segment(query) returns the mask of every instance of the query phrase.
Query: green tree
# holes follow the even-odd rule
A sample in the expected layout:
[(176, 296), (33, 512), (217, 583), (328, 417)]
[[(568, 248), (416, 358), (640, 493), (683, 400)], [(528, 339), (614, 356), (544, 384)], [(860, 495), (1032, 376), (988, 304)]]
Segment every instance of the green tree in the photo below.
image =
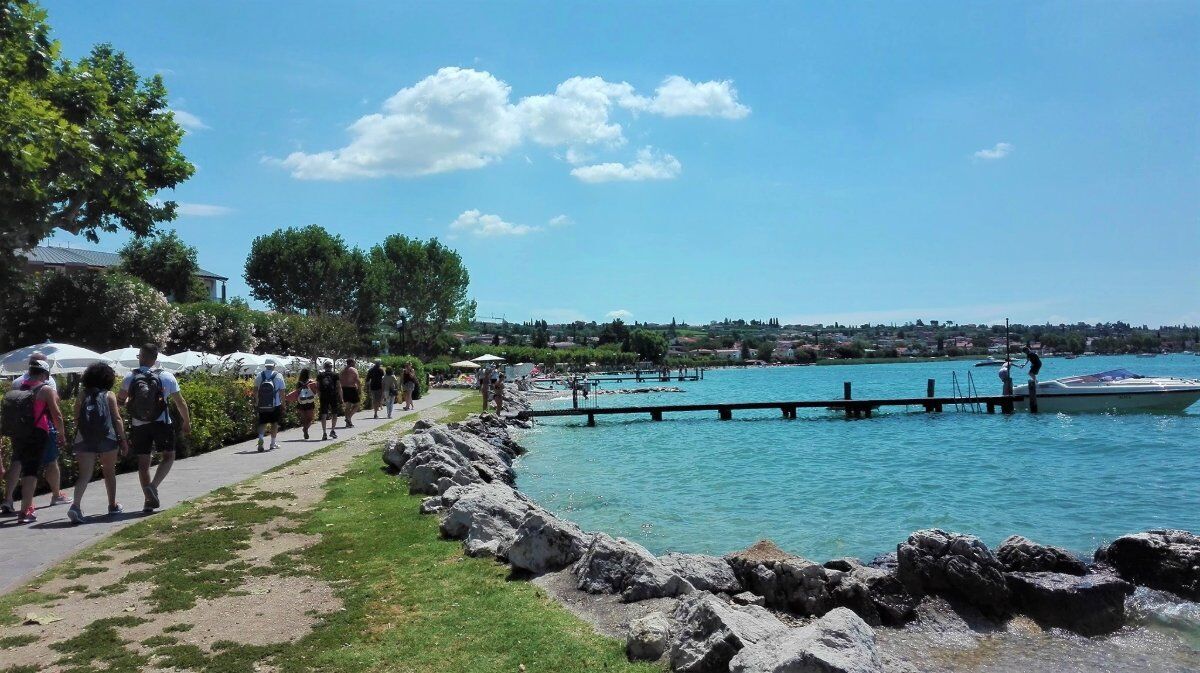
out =
[[(58, 42), (51, 40), (45, 11), (29, 0), (0, 0), (0, 134), (0, 274), (12, 275), (18, 268), (17, 252), (34, 247), (57, 227), (98, 242), (97, 231), (114, 232), (124, 227), (138, 236), (150, 234), (158, 223), (174, 219), (176, 203), (158, 201), (155, 194), (185, 181), (194, 170), (178, 148), (184, 133), (167, 107), (167, 91), (160, 76), (141, 78), (125, 56), (108, 45), (98, 45), (76, 64), (62, 59)], [(0, 278), (0, 288), (10, 285)]]
[(756, 354), (757, 359), (767, 362), (771, 362), (773, 357), (775, 346), (775, 342), (771, 341), (764, 341), (759, 344)]
[(122, 270), (143, 280), (156, 289), (178, 302), (199, 301), (208, 299), (210, 293), (196, 274), (199, 270), (196, 249), (183, 242), (175, 231), (171, 231), (154, 236), (132, 238), (121, 250)]
[(598, 345), (614, 344), (623, 344), (629, 341), (629, 332), (628, 328), (621, 319), (617, 318), (610, 323), (605, 325), (603, 329), (598, 336)]
[(751, 352), (750, 347), (748, 342), (743, 341), (740, 347), (740, 359), (744, 362), (751, 359)]
[(534, 331), (531, 340), (531, 345), (535, 348), (545, 348), (549, 342), (549, 334), (547, 322), (543, 320), (535, 321)]
[(435, 238), (425, 241), (394, 234), (370, 250), (367, 266), (370, 286), (375, 294), (380, 312), (380, 318), (390, 325), (398, 322), (402, 308), (409, 312), (405, 327), (405, 343), (415, 354), (429, 353), (440, 335), (453, 323), (470, 321), (474, 318), (475, 302), (467, 299), (469, 275), (458, 253), (444, 246)]
[(636, 353), (641, 359), (660, 364), (665, 358), (668, 351), (668, 343), (665, 337), (660, 333), (643, 329), (633, 330), (630, 336), (630, 351)]
[(267, 302), (275, 310), (285, 312), (305, 312), (313, 314), (343, 313), (351, 302), (348, 275), (353, 276), (354, 256), (341, 237), (330, 233), (324, 228), (316, 224), (305, 227), (281, 229), (254, 239), (246, 261), (244, 277), (254, 298)]

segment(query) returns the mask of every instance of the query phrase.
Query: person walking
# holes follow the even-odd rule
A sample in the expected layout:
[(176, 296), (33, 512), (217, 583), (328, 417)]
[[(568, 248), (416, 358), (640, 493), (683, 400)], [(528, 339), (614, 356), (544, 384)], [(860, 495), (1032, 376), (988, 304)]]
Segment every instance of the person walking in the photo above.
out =
[(13, 448), (14, 458), (20, 465), (22, 501), (17, 524), (32, 523), (37, 519), (33, 503), (39, 471), (42, 471), (51, 427), (56, 428), (58, 445), (65, 443), (65, 432), (56, 390), (48, 386), (49, 366), (44, 360), (32, 360), (22, 385), (6, 393), (0, 408), (4, 433), (10, 440)]
[(374, 418), (378, 418), (379, 408), (383, 405), (384, 389), (383, 380), (385, 372), (381, 362), (376, 361), (368, 371), (366, 375), (368, 389)]
[(414, 392), (417, 386), (417, 380), (414, 368), (411, 362), (407, 362), (401, 376), (401, 383), (403, 394), (404, 410), (410, 410), (414, 409), (413, 400)]
[[(56, 430), (51, 425), (51, 433), (47, 440), (47, 449), (43, 456), (43, 475), (51, 491), (51, 505), (71, 504), (71, 498), (61, 493), (61, 472), (58, 464), (59, 446)], [(0, 512), (8, 514), (15, 512), (13, 501), (16, 489), (19, 484), (22, 466), (18, 456), (14, 450), (5, 475), (5, 490), (4, 497), (0, 504)], [(30, 356), (29, 363), (32, 367), (34, 362), (48, 362), (45, 354), (40, 351), (34, 351)], [(31, 380), (27, 372), (13, 382), (11, 389), (17, 389)], [(51, 374), (44, 383), (57, 393), (56, 379)]]
[(122, 512), (122, 506), (116, 501), (116, 460), (128, 453), (129, 446), (125, 428), (116, 397), (111, 391), (115, 382), (115, 371), (106, 363), (94, 363), (85, 370), (80, 381), (82, 393), (76, 396), (74, 415), (76, 431), (73, 447), (79, 474), (74, 489), (74, 503), (67, 512), (68, 518), (75, 524), (83, 523), (82, 503), (85, 492), (94, 472), (95, 462), (99, 460), (108, 500), (107, 514), (112, 515)]
[[(331, 437), (336, 440), (336, 420), (342, 407), (341, 389), (338, 376), (333, 370), (333, 362), (325, 362), (323, 371), (317, 375), (317, 387), (319, 398), (319, 415), (322, 431), (322, 441), (325, 441)], [(329, 432), (326, 431), (326, 421), (330, 422)]]
[[(129, 434), (131, 452), (137, 456), (139, 478), (145, 497), (143, 512), (151, 512), (160, 507), (159, 488), (171, 469), (175, 458), (177, 438), (169, 405), (174, 407), (180, 418), (180, 432), (184, 435), (191, 434), (191, 421), (189, 409), (173, 374), (155, 367), (159, 353), (158, 345), (147, 343), (139, 351), (139, 367), (124, 377), (117, 401), (128, 406), (133, 426)], [(152, 479), (149, 472), (155, 448), (161, 453), (162, 459)]]
[(295, 402), (305, 441), (309, 439), (309, 428), (313, 424), (316, 408), (317, 399), (319, 390), (316, 381), (310, 379), (310, 372), (309, 368), (303, 368), (299, 374), (296, 389), (287, 395), (286, 401)]
[(264, 364), (264, 370), (255, 376), (255, 386), (258, 416), (257, 432), (258, 436), (257, 449), (260, 453), (264, 451), (264, 434), (266, 427), (270, 427), (270, 447), (272, 451), (278, 448), (276, 441), (279, 426), (282, 422), (282, 394), (286, 387), (284, 377), (275, 370), (276, 364), (275, 360), (268, 358)]
[(385, 375), (383, 379), (383, 387), (386, 403), (387, 418), (392, 418), (394, 405), (398, 395), (398, 381), (393, 368), (389, 367), (385, 371)]
[(491, 364), (488, 364), (480, 374), (478, 383), (481, 390), (483, 405), (483, 411), (487, 411), (489, 406), (492, 381), (491, 374), (494, 370)]
[(504, 375), (501, 373), (492, 385), (492, 396), (495, 402), (496, 415), (500, 416), (503, 408), (504, 396)]
[(359, 373), (355, 366), (355, 359), (348, 359), (346, 365), (341, 372), (339, 379), (344, 405), (345, 428), (353, 427), (352, 418), (354, 413), (358, 412), (361, 401), (361, 381)]

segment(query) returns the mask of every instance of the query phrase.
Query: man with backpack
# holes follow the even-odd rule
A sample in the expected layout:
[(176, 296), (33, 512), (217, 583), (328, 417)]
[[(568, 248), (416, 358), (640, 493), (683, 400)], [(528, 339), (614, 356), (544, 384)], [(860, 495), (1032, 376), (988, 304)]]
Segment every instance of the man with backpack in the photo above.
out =
[[(42, 458), (43, 475), (51, 491), (51, 505), (71, 504), (71, 498), (61, 493), (61, 473), (58, 463), (59, 451), (56, 431), (51, 425), (51, 432), (47, 442), (47, 449)], [(7, 514), (15, 512), (13, 500), (18, 483), (19, 485), (22, 466), (20, 460), (13, 454), (5, 478), (6, 489), (3, 500), (0, 504), (0, 512)], [(29, 364), (32, 365), (35, 361), (46, 362), (47, 358), (41, 351), (34, 351), (30, 356)], [(27, 372), (13, 382), (12, 389), (17, 389), (29, 381), (29, 376)], [(46, 380), (46, 385), (57, 393), (55, 378), (51, 375)]]
[[(322, 430), (322, 441), (332, 438), (337, 440), (336, 427), (336, 420), (342, 405), (340, 384), (338, 375), (333, 370), (333, 362), (325, 362), (323, 371), (317, 375), (319, 402), (319, 414)], [(330, 421), (330, 427), (327, 435), (326, 429), (326, 421)]]
[(10, 439), (13, 449), (15, 461), (19, 461), (21, 468), (22, 501), (18, 524), (36, 522), (33, 500), (39, 472), (42, 468), (51, 428), (56, 430), (59, 449), (65, 442), (65, 432), (57, 392), (46, 383), (50, 376), (48, 364), (43, 360), (32, 360), (23, 384), (6, 393), (0, 406), (0, 423), (4, 435)]
[(269, 358), (265, 362), (265, 369), (255, 377), (255, 383), (258, 417), (258, 424), (257, 428), (258, 436), (257, 451), (264, 452), (264, 430), (266, 426), (270, 425), (270, 449), (275, 451), (278, 447), (276, 442), (278, 427), (282, 421), (282, 401), (281, 396), (286, 386), (283, 376), (275, 371), (276, 361)]
[[(191, 433), (190, 413), (175, 377), (169, 372), (154, 368), (159, 354), (158, 345), (147, 343), (139, 351), (139, 367), (124, 377), (118, 399), (119, 404), (126, 404), (132, 420), (132, 428), (129, 433), (131, 452), (137, 456), (139, 477), (145, 497), (144, 512), (151, 512), (160, 506), (158, 489), (173, 465), (177, 438), (168, 404), (173, 405), (180, 416), (180, 431), (186, 435)], [(151, 480), (149, 471), (155, 448), (162, 453), (162, 460)]]
[(375, 418), (378, 419), (379, 408), (383, 404), (384, 394), (383, 380), (385, 376), (385, 372), (380, 361), (376, 361), (366, 374), (372, 409)]

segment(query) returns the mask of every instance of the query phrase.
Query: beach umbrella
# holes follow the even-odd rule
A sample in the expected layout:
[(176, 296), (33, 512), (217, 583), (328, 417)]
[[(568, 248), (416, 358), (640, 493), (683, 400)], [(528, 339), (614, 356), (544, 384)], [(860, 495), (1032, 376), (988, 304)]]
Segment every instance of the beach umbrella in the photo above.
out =
[[(129, 346), (121, 349), (117, 349), (103, 353), (102, 355), (128, 369), (135, 369), (140, 365), (138, 357), (141, 349)], [(183, 363), (171, 356), (160, 353), (157, 360), (157, 367), (169, 371), (178, 371), (184, 368)]]
[(469, 369), (478, 369), (480, 365), (474, 362), (465, 360), (453, 363), (449, 366), (456, 368)]
[(168, 357), (180, 363), (181, 369), (189, 371), (209, 368), (219, 363), (220, 359), (217, 355), (195, 351), (185, 351)]
[(28, 363), (31, 354), (39, 351), (45, 355), (53, 373), (82, 373), (89, 365), (99, 362), (114, 364), (110, 359), (99, 353), (75, 345), (51, 342), (45, 342), (40, 344), (16, 349), (0, 356), (0, 374), (16, 375), (28, 372)]
[(264, 364), (264, 357), (255, 354), (244, 352), (234, 352), (220, 358), (219, 362), (214, 367), (214, 372), (222, 373), (249, 374), (254, 374), (261, 370)]
[(505, 361), (505, 358), (489, 354), (484, 355), (471, 360), (478, 363), (483, 363)]

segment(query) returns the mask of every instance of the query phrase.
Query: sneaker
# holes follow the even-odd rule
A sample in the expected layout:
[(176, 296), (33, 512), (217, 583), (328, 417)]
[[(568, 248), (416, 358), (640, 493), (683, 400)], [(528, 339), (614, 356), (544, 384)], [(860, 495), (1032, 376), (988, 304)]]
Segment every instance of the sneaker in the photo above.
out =
[(327, 433), (323, 432), (322, 436), (321, 441), (327, 441), (328, 437)]
[(83, 523), (84, 517), (79, 506), (75, 505), (68, 509), (67, 515), (71, 522), (75, 524)]
[(13, 501), (7, 501), (0, 504), (0, 513), (7, 514), (11, 514), (15, 513), (15, 509)]
[(273, 443), (270, 446), (270, 450), (273, 451), (278, 449), (279, 448), (277, 444)]
[(72, 498), (61, 493), (56, 496), (52, 497), (50, 504), (52, 505), (69, 505), (73, 503)]
[(114, 515), (122, 512), (123, 508), (121, 504), (117, 503), (108, 507), (108, 515)]
[(145, 496), (145, 507), (151, 510), (159, 508), (160, 504), (157, 489), (152, 485), (148, 485), (143, 488)]
[(310, 439), (309, 438), (309, 432), (306, 428), (303, 431), (303, 438), (306, 440)]
[(257, 451), (259, 452), (263, 452), (264, 450), (264, 441), (260, 438), (257, 443)]
[(331, 430), (330, 433), (330, 438), (332, 439), (336, 439), (339, 437), (338, 436), (335, 430)]
[(18, 518), (17, 524), (30, 523), (35, 522), (37, 518), (34, 507), (32, 505), (24, 511)]

